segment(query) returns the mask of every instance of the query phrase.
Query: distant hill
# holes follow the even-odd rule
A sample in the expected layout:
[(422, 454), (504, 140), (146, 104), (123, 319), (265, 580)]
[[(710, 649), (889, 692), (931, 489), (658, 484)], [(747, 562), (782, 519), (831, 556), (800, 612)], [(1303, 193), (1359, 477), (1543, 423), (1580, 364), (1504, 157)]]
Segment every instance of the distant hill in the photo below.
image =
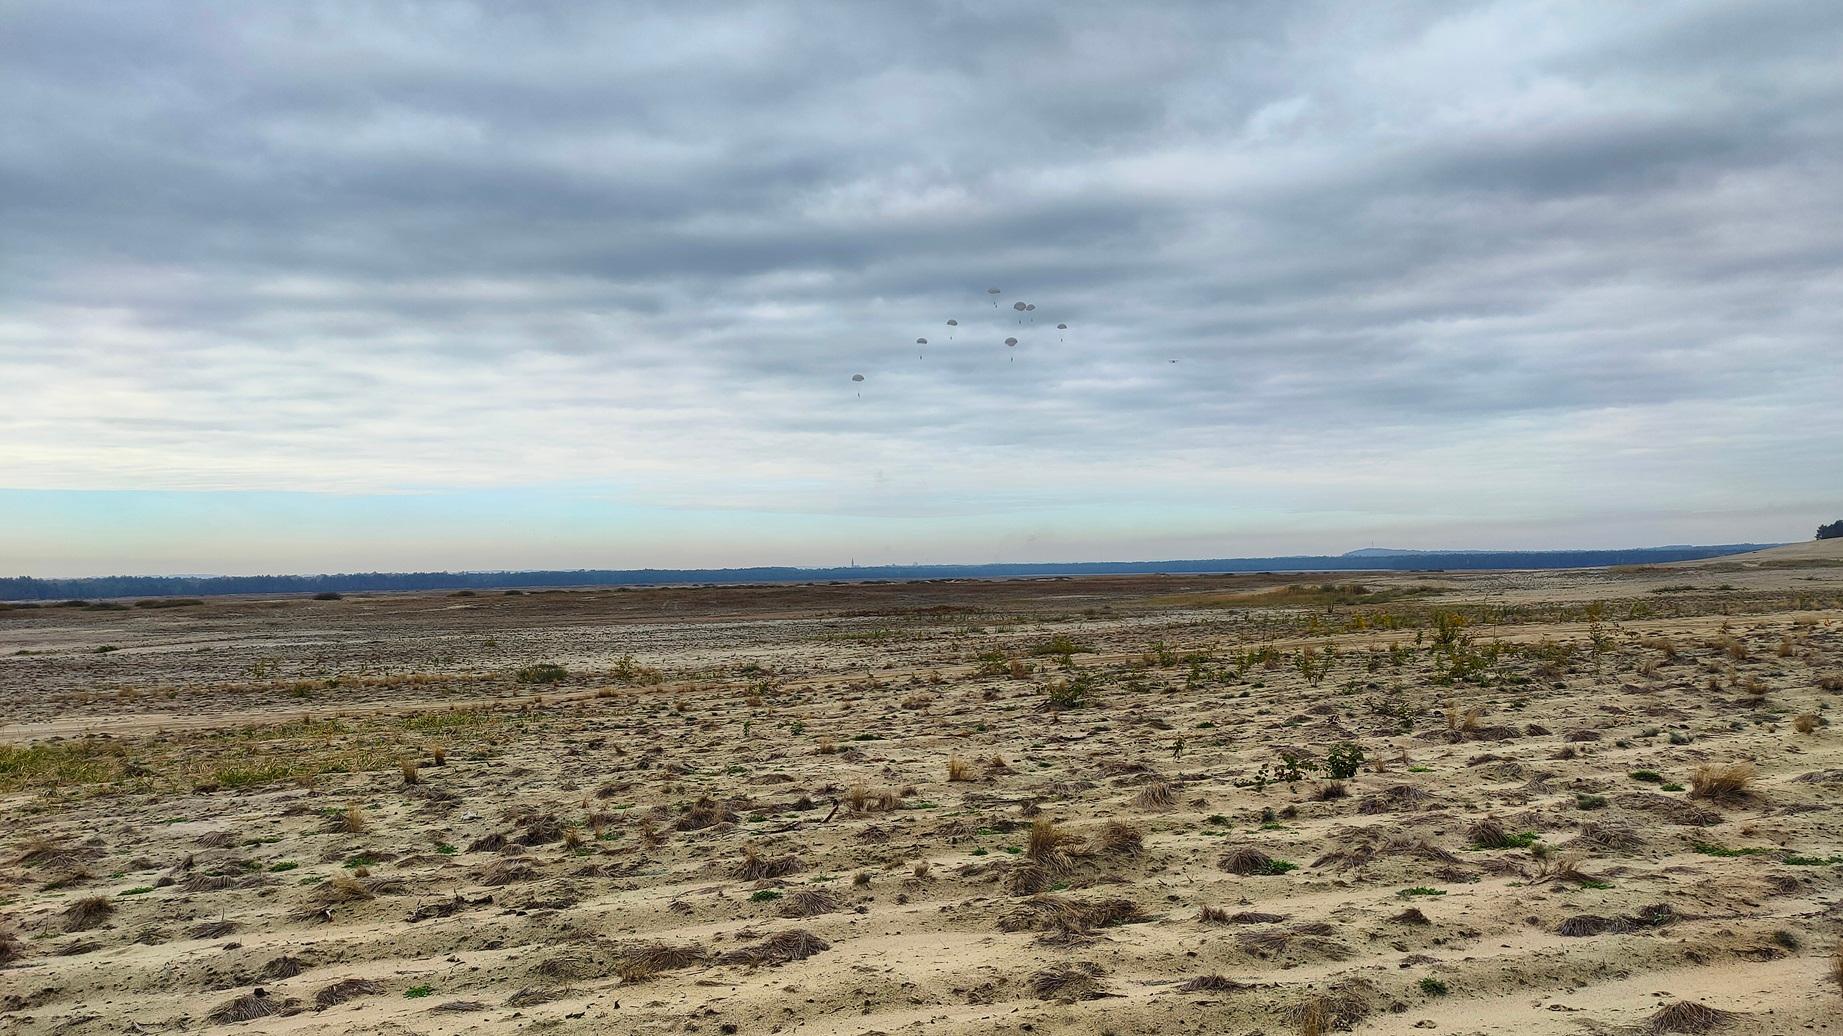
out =
[(62, 579), (0, 578), (0, 601), (52, 601), (99, 598), (526, 588), (531, 587), (795, 583), (805, 582), (1007, 578), (1121, 574), (1520, 569), (1550, 569), (1695, 560), (1760, 550), (1771, 544), (1730, 544), (1605, 550), (1416, 552), (1369, 548), (1341, 556), (1328, 555), (1155, 561), (926, 565), (822, 568), (766, 567), (724, 569), (557, 570), (541, 571), (369, 573), (235, 576), (116, 576)]

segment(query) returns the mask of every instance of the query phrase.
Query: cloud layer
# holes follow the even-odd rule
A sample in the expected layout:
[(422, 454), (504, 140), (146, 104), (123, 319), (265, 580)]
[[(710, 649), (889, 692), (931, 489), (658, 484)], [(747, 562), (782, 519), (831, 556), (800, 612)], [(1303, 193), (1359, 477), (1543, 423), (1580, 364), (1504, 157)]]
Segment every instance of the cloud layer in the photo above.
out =
[[(1609, 545), (1689, 530), (1720, 538), (1791, 536), (1837, 503), (1843, 438), (1843, 64), (1843, 10), (1811, 3), (1363, 5), (556, 4), (127, 5), (65, 1), (8, 5), (0, 23), (0, 488), (404, 493), (565, 487), (625, 506), (739, 514), (728, 545), (748, 544), (747, 514), (901, 522), (894, 560), (937, 560), (920, 518), (954, 521), (953, 549), (1035, 522), (1101, 553), (1240, 537), (1304, 549), (1348, 544), (1286, 541), (1286, 530), (1475, 539), (1509, 527)], [(759, 561), (818, 559), (775, 539)], [(1741, 515), (1685, 526), (1644, 516)], [(1040, 306), (1025, 324), (1006, 306), (1020, 298)]]

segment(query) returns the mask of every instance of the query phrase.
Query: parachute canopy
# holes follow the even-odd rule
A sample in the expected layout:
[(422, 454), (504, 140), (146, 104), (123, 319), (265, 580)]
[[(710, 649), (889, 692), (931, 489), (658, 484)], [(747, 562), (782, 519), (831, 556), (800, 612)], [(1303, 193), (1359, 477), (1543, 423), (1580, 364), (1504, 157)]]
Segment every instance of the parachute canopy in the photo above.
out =
[(1056, 326), (1058, 330), (1066, 330), (1068, 326), (1066, 323), (1060, 323)]
[(1027, 309), (1027, 304), (1021, 301), (1014, 303), (1013, 307), (1015, 311), (1023, 312)]
[(1018, 344), (1018, 340), (1014, 337), (1007, 337), (1004, 344), (1010, 347), (1014, 347)]
[(853, 374), (851, 380), (860, 383), (865, 381), (864, 375), (860, 374)]
[(957, 327), (958, 323), (957, 319), (948, 319), (946, 325), (952, 327)]
[(924, 345), (928, 344), (928, 340), (925, 338), (916, 338), (916, 344)]
[(1037, 307), (1033, 304), (1027, 304), (1023, 307), (1026, 311), (1033, 312)]
[(991, 295), (997, 295), (1001, 293), (999, 288), (993, 287), (987, 289), (987, 293)]

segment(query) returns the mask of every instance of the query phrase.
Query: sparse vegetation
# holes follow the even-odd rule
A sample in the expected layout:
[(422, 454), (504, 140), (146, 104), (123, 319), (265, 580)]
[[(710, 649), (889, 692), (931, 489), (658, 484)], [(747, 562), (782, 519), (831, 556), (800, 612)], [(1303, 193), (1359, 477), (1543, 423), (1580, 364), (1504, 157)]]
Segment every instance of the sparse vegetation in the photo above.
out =
[[(633, 1029), (779, 1026), (897, 1031), (931, 1010), (928, 988), (1015, 1027), (1165, 1031), (1203, 1017), (1234, 1031), (1361, 1026), (1366, 1013), (1461, 997), (1484, 1004), (1520, 980), (1531, 998), (1568, 990), (1613, 958), (1634, 976), (1668, 965), (1689, 991), (1705, 966), (1827, 960), (1834, 940), (1798, 906), (1843, 874), (1823, 807), (1843, 784), (1843, 747), (1825, 736), (1843, 661), (1834, 585), (1750, 567), (1745, 590), (1672, 568), (1571, 580), (1603, 600), (1540, 600), (1545, 577), (1490, 575), (1378, 575), (1352, 587), (1276, 575), (549, 591), (308, 605), (303, 595), (164, 611), (21, 608), (2, 617), (24, 655), (5, 719), (21, 738), (0, 749), (0, 787), (21, 823), (0, 841), (0, 974), (30, 976), (35, 1018), (96, 1016), (92, 1027), (173, 1026), (181, 1008), (129, 1008), (88, 976), (105, 964), (127, 989), (172, 988), (196, 1028), (218, 1007), (259, 1020), (321, 1009), (334, 1027), (382, 1010), (408, 1033), (522, 1013), (530, 1022), (613, 1009)], [(1570, 1025), (1625, 1028), (1643, 1013), (1583, 997)], [(905, 932), (898, 971), (861, 970), (864, 947), (882, 932)], [(1798, 1032), (1821, 1020), (1815, 1001), (1775, 1003), (1771, 1024)], [(556, 681), (507, 679), (522, 659), (551, 657), (570, 666)], [(1664, 954), (1719, 930), (1717, 954)], [(1519, 902), (1495, 922), (1476, 911), (1502, 893)]]

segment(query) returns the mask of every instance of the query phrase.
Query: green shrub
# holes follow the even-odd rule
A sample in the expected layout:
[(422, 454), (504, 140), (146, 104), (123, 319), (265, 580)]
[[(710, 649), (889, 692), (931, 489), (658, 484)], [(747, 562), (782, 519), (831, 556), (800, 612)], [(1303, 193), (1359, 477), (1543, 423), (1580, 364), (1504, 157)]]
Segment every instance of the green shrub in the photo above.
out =
[(565, 668), (553, 663), (538, 663), (520, 668), (514, 673), (516, 682), (523, 684), (542, 684), (559, 682), (567, 678), (569, 674)]
[(1346, 742), (1333, 747), (1326, 757), (1325, 768), (1328, 777), (1335, 780), (1347, 780), (1355, 777), (1367, 757), (1361, 747), (1352, 742)]

